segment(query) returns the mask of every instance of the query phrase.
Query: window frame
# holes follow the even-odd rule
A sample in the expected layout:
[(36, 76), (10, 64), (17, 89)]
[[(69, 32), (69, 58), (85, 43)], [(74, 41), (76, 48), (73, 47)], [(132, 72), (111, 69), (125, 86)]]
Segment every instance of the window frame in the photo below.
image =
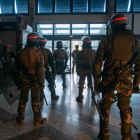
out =
[(95, 14), (99, 15), (100, 14), (104, 15), (108, 14), (108, 8), (109, 0), (106, 0), (106, 12), (90, 12), (90, 6), (91, 0), (88, 0), (88, 12), (73, 13), (73, 0), (70, 0), (70, 13), (55, 13), (55, 0), (52, 0), (52, 9), (53, 7), (52, 13), (38, 13), (38, 0), (35, 0), (35, 15), (84, 15), (82, 14), (87, 15), (91, 15)]
[(11, 13), (3, 14), (4, 13), (0, 14), (0, 16), (15, 16), (19, 14), (22, 14), (24, 16), (29, 16), (29, 0), (28, 1), (28, 13), (15, 13), (15, 5), (14, 0), (12, 0), (13, 6), (13, 12), (10, 14)]
[(131, 0), (131, 5), (130, 12), (119, 12), (115, 11), (118, 10), (116, 8), (117, 4), (117, 0), (114, 2), (114, 13), (129, 13), (127, 14), (136, 13), (140, 13), (140, 11), (138, 12), (134, 12), (133, 9), (133, 2), (135, 1)]
[[(61, 39), (65, 38), (67, 39), (70, 38), (68, 39), (72, 38), (69, 36), (72, 35), (72, 24), (88, 24), (88, 34), (85, 36), (90, 36), (90, 37), (95, 39), (95, 40), (99, 38), (99, 37), (103, 37), (102, 38), (106, 36), (107, 34), (108, 36), (108, 26), (107, 26), (106, 31), (106, 35), (96, 35), (90, 34), (90, 24), (106, 24), (107, 25), (107, 22), (84, 22), (78, 23), (80, 22), (77, 22), (73, 23), (60, 23), (63, 24), (70, 24), (70, 35), (55, 35), (54, 32), (54, 28), (55, 24), (61, 24), (59, 23), (35, 23), (35, 30), (37, 33), (37, 26), (40, 24), (52, 24), (53, 26), (53, 34), (51, 35), (44, 35), (42, 36), (47, 36), (48, 40), (52, 39), (56, 40), (55, 39), (63, 38)], [(85, 35), (73, 35), (73, 38), (71, 39), (75, 39), (83, 37)]]

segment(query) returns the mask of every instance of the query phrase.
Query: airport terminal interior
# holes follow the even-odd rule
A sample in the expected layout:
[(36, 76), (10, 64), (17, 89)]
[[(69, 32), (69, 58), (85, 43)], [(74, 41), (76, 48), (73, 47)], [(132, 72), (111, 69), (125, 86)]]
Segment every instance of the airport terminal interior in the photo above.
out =
[[(71, 54), (75, 49), (75, 45), (79, 45), (79, 50), (82, 50), (82, 42), (81, 38), (84, 36), (90, 36), (92, 48), (96, 51), (101, 40), (107, 35), (111, 33), (108, 23), (109, 19), (115, 14), (122, 13), (127, 17), (128, 23), (127, 29), (131, 29), (140, 41), (140, 0), (0, 0), (0, 54), (2, 53), (4, 45), (9, 44), (10, 46), (10, 51), (17, 54), (25, 47), (27, 40), (27, 35), (32, 32), (37, 32), (40, 37), (45, 37), (47, 40), (45, 47), (53, 53), (56, 48), (57, 41), (62, 41), (63, 45), (63, 49), (65, 49), (68, 55), (68, 63), (66, 69), (66, 88), (62, 88), (62, 78), (58, 73), (55, 80), (55, 86), (56, 94), (59, 95), (59, 100), (51, 100), (51, 95), (48, 86), (48, 82), (45, 80), (45, 87), (44, 91), (48, 106), (45, 101), (40, 102), (40, 109), (42, 116), (47, 118), (47, 123), (39, 126), (34, 126), (34, 116), (31, 105), (31, 95), (29, 94), (28, 102), (26, 106), (24, 124), (22, 125), (16, 121), (19, 98), (19, 96), (12, 105), (8, 104), (1, 90), (0, 99), (0, 140), (98, 140), (100, 121), (100, 117), (94, 102), (92, 102), (91, 97), (92, 96), (91, 89), (87, 85), (87, 78), (85, 82), (83, 94), (84, 97), (82, 102), (75, 101), (79, 91), (79, 77), (76, 72), (76, 67), (72, 73), (73, 58)], [(111, 107), (109, 119), (109, 134), (111, 140), (121, 140), (120, 125), (121, 121), (120, 116), (120, 112), (117, 106), (117, 101)], [(133, 140), (139, 140), (137, 134), (140, 133), (140, 94), (132, 94), (131, 102), (130, 104), (133, 111), (132, 122), (137, 128), (132, 127), (132, 134)], [(3, 66), (0, 63), (0, 68)]]

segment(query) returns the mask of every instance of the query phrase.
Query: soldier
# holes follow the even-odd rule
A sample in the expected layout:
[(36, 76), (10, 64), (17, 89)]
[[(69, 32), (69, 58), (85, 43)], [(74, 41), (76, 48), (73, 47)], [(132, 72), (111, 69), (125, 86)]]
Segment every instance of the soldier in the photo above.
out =
[[(112, 16), (110, 20), (109, 19), (109, 24), (112, 30), (112, 33), (103, 39), (100, 43), (97, 51), (94, 65), (95, 79), (95, 89), (98, 91), (102, 91), (102, 94), (103, 98), (106, 94), (106, 96), (104, 99), (101, 104), (101, 109), (103, 114), (104, 120), (100, 117), (100, 131), (99, 136), (100, 140), (109, 140), (108, 128), (109, 120), (109, 114), (111, 106), (113, 103), (113, 99), (115, 99), (114, 91), (108, 94), (103, 91), (104, 87), (106, 87), (118, 73), (118, 72), (121, 68), (121, 67), (125, 66), (132, 57), (137, 48), (140, 47), (138, 38), (135, 36), (131, 30), (127, 30), (126, 27), (127, 23), (127, 19), (125, 15), (121, 14), (117, 14), (117, 15)], [(121, 80), (116, 86), (114, 90), (117, 90), (118, 94), (117, 92), (118, 103), (117, 105), (120, 110), (121, 124), (121, 130), (122, 140), (131, 140), (131, 125), (132, 109), (130, 106), (130, 100), (132, 93), (133, 85), (131, 81), (132, 79), (132, 74), (128, 73), (129, 77), (125, 80)], [(105, 61), (104, 63), (103, 72), (101, 76), (101, 72), (102, 62)], [(102, 75), (102, 80), (100, 83), (101, 77)], [(135, 83), (134, 86), (135, 88)]]
[[(59, 99), (59, 96), (56, 95), (55, 90), (55, 83), (53, 77), (55, 76), (54, 63), (53, 57), (51, 51), (48, 49), (44, 48), (47, 41), (47, 39), (45, 38), (40, 38), (39, 43), (40, 49), (44, 57), (44, 66), (46, 70), (45, 73), (45, 77), (49, 84), (48, 86), (50, 91), (51, 91), (51, 98), (52, 100)], [(41, 93), (40, 99), (42, 102), (43, 98), (42, 91)], [(52, 71), (51, 73), (50, 71), (50, 66)]]
[(11, 54), (9, 49), (10, 47), (10, 45), (5, 45), (3, 51), (2, 56), (3, 56), (5, 60), (10, 59), (12, 59), (10, 54)]
[[(27, 47), (22, 50), (20, 54), (20, 60), (21, 64), (27, 68), (29, 73), (34, 79), (36, 87), (43, 89), (44, 89), (45, 73), (43, 62), (43, 56), (40, 50), (35, 47), (38, 46), (39, 41), (39, 37), (37, 33), (30, 33), (27, 37)], [(28, 100), (28, 96), (30, 88), (31, 88), (31, 96), (32, 102), (31, 100), (32, 107), (34, 114), (34, 125), (36, 126), (42, 124), (46, 122), (46, 118), (42, 118), (41, 115), (39, 107), (39, 104), (40, 90), (37, 90), (29, 81), (26, 76), (22, 72), (21, 75), (21, 91), (19, 104), (18, 109), (17, 123), (18, 122), (23, 125), (25, 107)]]
[[(83, 91), (85, 80), (85, 79), (88, 75), (88, 82), (91, 84), (92, 83), (91, 78), (91, 73), (93, 72), (91, 72), (90, 63), (90, 58), (91, 60), (91, 64), (92, 62), (91, 66), (92, 64), (93, 65), (95, 57), (95, 52), (92, 48), (91, 43), (91, 38), (87, 36), (86, 36), (82, 38), (83, 42), (82, 49), (83, 47), (82, 51), (79, 52), (77, 56), (76, 67), (77, 75), (80, 76), (79, 83), (79, 94), (77, 98), (76, 97), (77, 102), (82, 102), (83, 98)], [(90, 57), (91, 55), (91, 58)]]
[(2, 66), (3, 66), (2, 71), (4, 78), (7, 80), (8, 75), (9, 77), (11, 65), (12, 63), (12, 59), (10, 49), (9, 51), (10, 45), (5, 45), (3, 50), (2, 57), (3, 61), (2, 59)]
[(67, 87), (66, 82), (65, 74), (66, 76), (65, 71), (65, 70), (67, 66), (68, 57), (67, 53), (63, 48), (62, 50), (63, 46), (63, 43), (60, 41), (58, 41), (57, 44), (57, 50), (54, 51), (53, 56), (56, 62), (56, 73), (55, 71), (56, 75), (58, 72), (62, 75), (63, 85), (62, 83), (63, 88), (66, 88)]
[(78, 50), (79, 46), (80, 45), (75, 45), (75, 49), (77, 49), (73, 51), (72, 54), (73, 60), (72, 73), (74, 73), (74, 67), (76, 64), (76, 62), (77, 56), (80, 51)]

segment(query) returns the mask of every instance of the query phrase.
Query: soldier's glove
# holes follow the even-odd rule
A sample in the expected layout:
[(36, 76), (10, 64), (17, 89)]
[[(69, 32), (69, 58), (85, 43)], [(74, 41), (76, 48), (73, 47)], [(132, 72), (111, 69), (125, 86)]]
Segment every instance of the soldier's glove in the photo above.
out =
[(103, 92), (105, 88), (105, 86), (101, 83), (98, 84), (100, 85), (96, 85), (95, 88), (98, 93), (101, 92)]
[(97, 93), (98, 92), (99, 94), (100, 90), (99, 85), (95, 85), (95, 89)]
[(133, 93), (137, 94), (138, 92), (139, 94), (139, 87), (133, 87)]

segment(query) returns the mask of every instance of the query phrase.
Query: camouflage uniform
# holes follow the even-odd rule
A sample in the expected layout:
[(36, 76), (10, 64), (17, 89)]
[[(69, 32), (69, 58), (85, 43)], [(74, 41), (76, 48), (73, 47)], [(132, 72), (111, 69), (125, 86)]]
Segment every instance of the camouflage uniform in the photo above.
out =
[(79, 46), (77, 45), (75, 46), (78, 46), (77, 49), (72, 52), (73, 61), (72, 72), (74, 72), (74, 67), (76, 64), (76, 62), (77, 56), (80, 51), (78, 49)]
[[(34, 114), (34, 123), (35, 125), (39, 125), (46, 121), (46, 118), (44, 119), (41, 118), (41, 112), (40, 114), (39, 104), (40, 90), (37, 89), (32, 85), (31, 84), (27, 78), (22, 72), (21, 74), (21, 91), (19, 104), (18, 109), (18, 114), (17, 121), (22, 124), (24, 119), (24, 115), (26, 104), (28, 101), (29, 90), (31, 89), (31, 101), (32, 107)], [(41, 51), (34, 46), (35, 47), (27, 47), (22, 50), (20, 54), (20, 62), (27, 68), (29, 73), (31, 74), (34, 79), (36, 87), (39, 88), (39, 87), (44, 88), (44, 80), (42, 76), (44, 74), (40, 71), (40, 67), (42, 69), (44, 69), (43, 62), (43, 56)], [(34, 38), (32, 36), (35, 34), (36, 36), (34, 37), (38, 37), (35, 33), (31, 33), (31, 35), (27, 35), (32, 37), (30, 38)], [(28, 40), (28, 37), (27, 38)]]
[(12, 62), (11, 52), (9, 50), (10, 45), (5, 45), (4, 50), (2, 54), (2, 59), (6, 61), (3, 63), (2, 62), (3, 69), (2, 67), (2, 72), (5, 79), (7, 79), (8, 75), (9, 76)]
[[(68, 57), (67, 52), (63, 49), (61, 48), (63, 47), (59, 48), (58, 46), (60, 45), (60, 47), (62, 45), (61, 41), (59, 41), (57, 43), (57, 50), (54, 51), (53, 56), (56, 62), (56, 69), (55, 73), (57, 74), (58, 72), (62, 75), (63, 85), (62, 83), (63, 88), (66, 88), (66, 81), (65, 74), (66, 76), (65, 71), (67, 65)], [(59, 43), (60, 42), (60, 44)]]
[[(97, 51), (94, 65), (95, 77), (95, 90), (102, 89), (101, 87), (106, 87), (112, 80), (115, 77), (122, 66), (126, 65), (129, 60), (131, 60), (132, 56), (135, 51), (139, 46), (139, 41), (138, 39), (131, 31), (121, 27), (115, 28), (114, 26), (113, 33), (104, 38), (100, 43)], [(121, 124), (121, 130), (122, 140), (130, 140), (131, 138), (131, 125), (132, 109), (130, 106), (130, 99), (132, 94), (133, 84), (131, 81), (132, 79), (132, 76), (130, 72), (127, 80), (121, 80), (116, 86), (114, 90), (116, 90), (117, 90), (118, 94), (117, 92), (118, 103), (117, 105), (120, 110)], [(103, 99), (101, 109), (103, 113), (104, 120), (103, 121), (100, 117), (100, 132), (99, 136), (101, 140), (108, 140), (109, 138), (108, 130), (109, 118), (109, 114), (111, 106), (113, 103), (113, 99), (115, 99), (114, 91), (110, 92), (112, 93), (105, 93), (103, 90), (102, 94), (103, 98), (106, 94), (109, 94)], [(104, 63), (104, 67), (102, 75), (102, 79), (101, 84), (100, 82), (102, 62), (105, 61)], [(99, 88), (99, 82), (100, 86)]]
[[(45, 73), (45, 79), (48, 81), (49, 85), (48, 84), (49, 89), (51, 92), (51, 99), (57, 99), (60, 97), (56, 95), (55, 90), (55, 86), (54, 88), (55, 84), (53, 77), (54, 73), (55, 73), (54, 68), (54, 62), (52, 54), (50, 50), (45, 48), (42, 46), (40, 49), (44, 57), (44, 66), (46, 70)], [(49, 68), (48, 64), (51, 66), (52, 72), (50, 72), (50, 68)], [(41, 92), (41, 96), (40, 98), (44, 98), (42, 96), (43, 96)]]
[[(92, 49), (91, 45), (91, 41), (89, 42), (86, 44), (87, 43), (83, 43), (83, 50), (79, 52), (77, 56), (76, 67), (76, 71), (78, 76), (80, 76), (79, 83), (79, 94), (77, 98), (75, 99), (79, 102), (82, 102), (83, 96), (83, 90), (86, 76), (87, 78), (88, 76), (88, 84), (92, 85), (91, 84), (92, 82), (91, 77), (92, 71), (91, 73), (90, 62), (90, 58), (91, 60), (92, 65), (93, 65), (95, 57), (95, 50)], [(89, 53), (90, 51), (91, 58), (89, 57)], [(83, 41), (86, 42), (86, 41), (87, 40)], [(88, 38), (87, 39), (88, 41)]]

